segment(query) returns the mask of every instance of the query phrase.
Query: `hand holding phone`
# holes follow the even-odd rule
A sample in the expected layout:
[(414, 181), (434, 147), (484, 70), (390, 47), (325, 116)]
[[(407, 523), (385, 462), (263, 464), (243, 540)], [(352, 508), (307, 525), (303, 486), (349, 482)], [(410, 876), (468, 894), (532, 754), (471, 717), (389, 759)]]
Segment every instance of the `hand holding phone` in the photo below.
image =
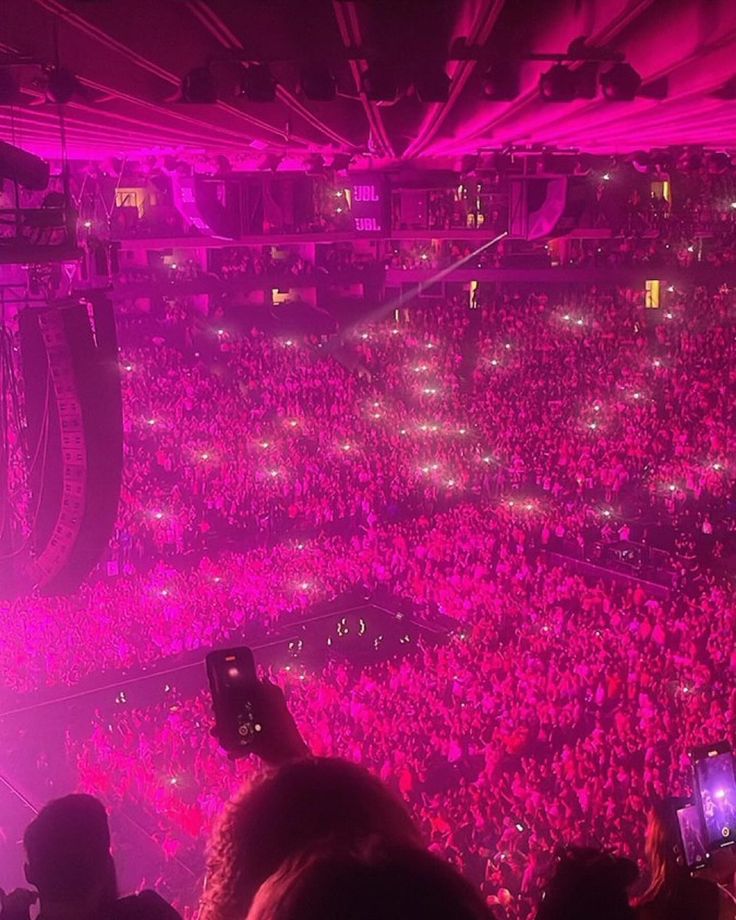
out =
[(309, 755), (309, 751), (287, 707), (284, 695), (280, 688), (268, 681), (258, 681), (252, 650), (245, 647), (210, 652), (207, 656), (206, 662), (215, 718), (213, 734), (231, 757), (238, 757), (253, 753), (269, 764), (274, 765)]

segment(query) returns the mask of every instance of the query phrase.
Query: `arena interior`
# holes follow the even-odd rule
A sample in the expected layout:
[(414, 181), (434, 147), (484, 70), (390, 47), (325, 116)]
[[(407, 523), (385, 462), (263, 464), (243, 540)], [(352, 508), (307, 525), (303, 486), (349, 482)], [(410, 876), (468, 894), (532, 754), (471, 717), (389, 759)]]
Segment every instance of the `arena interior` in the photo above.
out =
[[(204, 655), (230, 646), (253, 648), (260, 677), (279, 685), (310, 754), (357, 762), (403, 801), (426, 849), (461, 873), (496, 920), (548, 919), (563, 864), (607, 860), (626, 881), (622, 913), (609, 913), (605, 884), (595, 880), (592, 909), (554, 917), (714, 920), (735, 915), (736, 788), (730, 746), (736, 737), (736, 4), (716, 0), (4, 0), (0, 24), (0, 887), (25, 887), (23, 833), (48, 801), (73, 792), (91, 793), (107, 808), (121, 892), (155, 889), (186, 920), (237, 920), (202, 897), (207, 848), (228, 800), (264, 772), (257, 755), (228, 758), (215, 736)], [(651, 845), (651, 810), (669, 813), (666, 869), (707, 894), (690, 909), (657, 880)], [(692, 867), (677, 801), (698, 812), (705, 869)], [(698, 775), (698, 748), (705, 746), (727, 766), (716, 792)], [(255, 913), (246, 906), (237, 918), (364, 920), (364, 913)], [(42, 920), (55, 919), (40, 884)], [(14, 905), (8, 898), (0, 917), (18, 920)]]

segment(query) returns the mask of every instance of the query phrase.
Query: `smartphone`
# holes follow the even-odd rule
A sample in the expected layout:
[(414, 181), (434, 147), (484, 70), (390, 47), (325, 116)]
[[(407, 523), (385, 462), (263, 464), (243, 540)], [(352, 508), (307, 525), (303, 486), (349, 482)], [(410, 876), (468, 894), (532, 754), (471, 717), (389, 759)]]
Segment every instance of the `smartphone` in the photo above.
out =
[(227, 752), (245, 755), (264, 729), (258, 717), (256, 698), (258, 682), (253, 652), (247, 647), (211, 651), (206, 657), (206, 665), (215, 719), (215, 733), (220, 744)]
[(697, 748), (691, 752), (694, 771), (695, 802), (700, 812), (706, 848), (711, 850), (736, 844), (736, 778), (733, 753), (727, 742)]
[(674, 849), (677, 863), (692, 871), (704, 868), (709, 864), (710, 858), (705, 842), (700, 810), (690, 799), (673, 799), (671, 801), (676, 821), (677, 833), (677, 839)]

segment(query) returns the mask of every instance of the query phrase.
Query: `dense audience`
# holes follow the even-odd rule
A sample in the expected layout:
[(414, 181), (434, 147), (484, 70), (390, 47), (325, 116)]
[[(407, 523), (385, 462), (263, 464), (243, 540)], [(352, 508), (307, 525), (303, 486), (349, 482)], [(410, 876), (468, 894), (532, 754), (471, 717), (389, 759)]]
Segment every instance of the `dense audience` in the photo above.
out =
[[(476, 310), (455, 306), (411, 314), (406, 324), (385, 323), (353, 331), (350, 345), (362, 371), (350, 371), (317, 342), (269, 338), (255, 331), (240, 337), (221, 328), (210, 330), (212, 359), (197, 358), (193, 350), (160, 343), (126, 350), (121, 360), (125, 390), (126, 465), (123, 498), (109, 569), (127, 577), (92, 584), (77, 598), (48, 601), (49, 615), (40, 616), (35, 601), (2, 608), (2, 618), (16, 623), (19, 616), (36, 627), (5, 647), (7, 683), (18, 690), (55, 682), (72, 683), (91, 670), (130, 666), (193, 646), (183, 626), (176, 639), (160, 634), (142, 655), (131, 647), (125, 620), (141, 595), (141, 608), (159, 632), (163, 584), (169, 570), (163, 562), (147, 572), (153, 560), (179, 560), (183, 553), (215, 554), (232, 540), (292, 539), (328, 528), (334, 531), (438, 510), (473, 494), (493, 499), (533, 519), (538, 540), (578, 542), (585, 529), (609, 541), (628, 531), (621, 519), (643, 513), (663, 516), (677, 532), (693, 531), (711, 550), (712, 562), (727, 553), (733, 521), (722, 513), (733, 487), (730, 381), (734, 345), (730, 330), (731, 293), (698, 291), (688, 298), (676, 295), (651, 324), (633, 294), (593, 292), (554, 305), (546, 295), (496, 298)], [(197, 595), (204, 608), (213, 601), (201, 586), (208, 581), (195, 554), (194, 565), (177, 575), (181, 596)], [(259, 549), (267, 575), (282, 568), (283, 547)], [(99, 639), (88, 665), (77, 653), (76, 630)], [(202, 646), (217, 636), (201, 624), (191, 632)], [(284, 600), (271, 603), (273, 614), (293, 603), (288, 591)], [(324, 582), (337, 577), (325, 562)], [(353, 577), (349, 565), (340, 583), (348, 585)], [(109, 609), (108, 621), (94, 614)], [(199, 616), (190, 605), (185, 616)]]
[(554, 302), (546, 295), (496, 297), (473, 311), (458, 303), (412, 313), (408, 321), (355, 329), (350, 346), (361, 368), (357, 374), (332, 357), (329, 344), (289, 337), (275, 341), (254, 330), (240, 338), (221, 326), (211, 330), (216, 356), (208, 361), (164, 344), (128, 350), (123, 359), (127, 406), (128, 472), (120, 538), (128, 544), (144, 536), (160, 551), (201, 545), (204, 534), (225, 529), (278, 532), (288, 526), (318, 527), (339, 519), (368, 520), (410, 500), (432, 502), (467, 489), (496, 492), (530, 488), (565, 505), (571, 515), (605, 505), (655, 506), (675, 512), (697, 505), (704, 513), (731, 494), (734, 479), (727, 459), (733, 435), (727, 379), (734, 356), (731, 292), (666, 293), (666, 306), (646, 317), (637, 294), (593, 291)]
[[(726, 289), (665, 292), (662, 309), (646, 311), (638, 291), (589, 289), (554, 293), (485, 293), (475, 301), (404, 310), (389, 320), (359, 324), (337, 342), (302, 336), (273, 338), (214, 317), (208, 325), (174, 302), (152, 338), (144, 316), (121, 355), (125, 414), (125, 475), (121, 509), (108, 565), (75, 597), (0, 603), (2, 689), (8, 695), (144, 668), (201, 648), (262, 636), (284, 619), (357, 586), (387, 589), (422, 618), (442, 614), (458, 624), (452, 639), (367, 668), (331, 662), (323, 671), (306, 664), (275, 673), (315, 754), (343, 756), (369, 767), (408, 801), (433, 852), (456, 864), (509, 919), (529, 916), (559, 843), (604, 843), (641, 863), (646, 805), (687, 787), (687, 748), (732, 734), (736, 710), (733, 589), (724, 576), (735, 525), (728, 509), (734, 486), (734, 295)], [(253, 768), (248, 761), (228, 766), (207, 734), (208, 701), (174, 686), (160, 702), (140, 709), (122, 705), (67, 733), (66, 754), (81, 786), (125, 813), (146, 814), (165, 857), (202, 870), (202, 842), (224, 802)], [(560, 549), (629, 539), (633, 529), (652, 541), (653, 523), (669, 533), (669, 554), (682, 588), (670, 596), (644, 584), (576, 573), (556, 555)], [(191, 907), (195, 894), (182, 892), (179, 907)]]
[[(641, 857), (647, 802), (686, 791), (689, 746), (732, 733), (736, 709), (733, 598), (715, 583), (695, 599), (658, 600), (642, 590), (592, 583), (548, 562), (540, 548), (524, 542), (525, 525), (465, 504), (433, 519), (398, 525), (352, 541), (350, 551), (368, 584), (390, 583), (421, 610), (431, 605), (463, 622), (451, 642), (364, 670), (336, 663), (317, 673), (289, 665), (278, 677), (289, 689), (291, 706), (312, 750), (319, 755), (341, 755), (370, 767), (409, 801), (433, 850), (451, 860), (493, 897), (511, 897), (512, 916), (527, 916), (557, 844), (564, 841), (603, 842), (634, 858)], [(202, 827), (209, 827), (248, 767), (228, 772), (216, 747), (203, 736), (209, 703), (205, 694), (193, 700), (165, 697), (158, 705), (101, 716), (89, 737), (69, 743), (84, 788), (117, 803), (149, 808), (171, 853), (201, 854)]]
[(269, 276), (286, 279), (307, 277), (313, 274), (314, 268), (312, 262), (300, 254), (298, 250), (284, 249), (268, 246), (260, 247), (235, 247), (212, 250), (210, 254), (211, 258), (210, 270), (222, 280), (227, 281), (245, 277)]

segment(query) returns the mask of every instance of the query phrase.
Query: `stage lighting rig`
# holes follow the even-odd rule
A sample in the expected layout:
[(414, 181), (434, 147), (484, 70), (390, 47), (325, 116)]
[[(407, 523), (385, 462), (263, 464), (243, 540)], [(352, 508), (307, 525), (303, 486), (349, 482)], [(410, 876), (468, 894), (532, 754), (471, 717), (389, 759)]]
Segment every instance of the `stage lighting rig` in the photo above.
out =
[(587, 61), (574, 69), (561, 63), (556, 63), (547, 71), (541, 75), (539, 85), (541, 97), (545, 102), (569, 102), (577, 98), (591, 99), (595, 97), (598, 63), (594, 61)]
[[(553, 62), (553, 66), (541, 75), (539, 83), (540, 94), (543, 100), (551, 102), (569, 102), (577, 98), (594, 98), (599, 83), (604, 97), (611, 101), (632, 101), (642, 88), (642, 78), (630, 64), (626, 63), (622, 52), (589, 44), (584, 37), (578, 37), (570, 43), (565, 53), (533, 53), (525, 56), (527, 60)], [(599, 75), (600, 65), (609, 65), (605, 71)]]
[(59, 104), (66, 104), (76, 95), (81, 94), (81, 86), (75, 75), (68, 70), (59, 66), (55, 66), (47, 72), (47, 77), (46, 94), (49, 101)]
[(520, 88), (520, 70), (519, 61), (493, 61), (482, 76), (482, 96), (489, 101), (510, 101), (518, 96)]
[(600, 75), (599, 80), (603, 96), (610, 101), (633, 101), (641, 87), (642, 79), (640, 75), (630, 64), (618, 61)]
[(559, 63), (554, 65), (540, 76), (539, 88), (542, 100), (552, 102), (569, 102), (575, 98), (575, 73), (568, 67)]
[(682, 172), (690, 173), (694, 173), (700, 170), (703, 166), (705, 157), (703, 148), (700, 146), (692, 145), (683, 148), (677, 157), (676, 162), (676, 168)]
[(192, 68), (183, 78), (181, 85), (181, 101), (185, 103), (200, 104), (214, 104), (218, 101), (214, 78), (208, 66)]
[(736, 100), (736, 76), (730, 78), (720, 87), (714, 91), (710, 94), (715, 98), (727, 101), (732, 101)]

